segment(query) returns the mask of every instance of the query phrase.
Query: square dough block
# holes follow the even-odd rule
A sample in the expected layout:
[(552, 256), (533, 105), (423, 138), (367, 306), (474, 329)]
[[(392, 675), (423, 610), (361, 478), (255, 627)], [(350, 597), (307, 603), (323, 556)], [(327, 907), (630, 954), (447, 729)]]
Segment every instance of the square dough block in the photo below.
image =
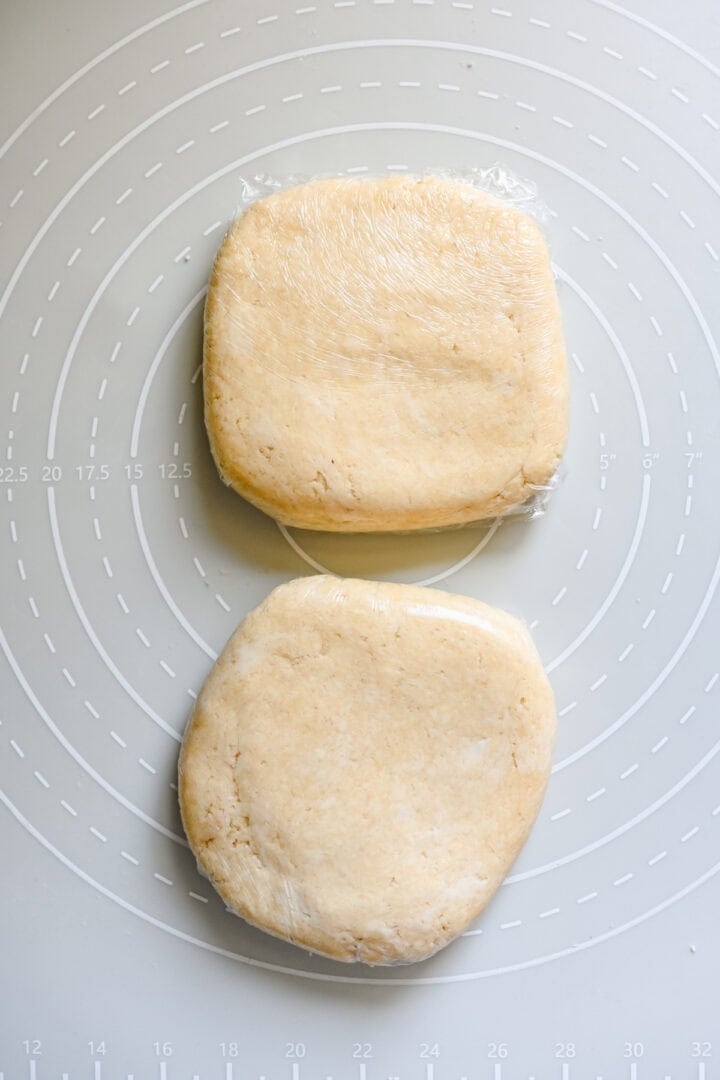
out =
[(394, 177), (376, 180), (328, 179), (290, 188), (256, 202), (233, 224), (215, 259), (205, 309), (204, 368), (205, 420), (215, 461), (225, 482), (266, 513), (290, 527), (347, 532), (408, 530), (456, 525), (506, 513), (519, 506), (554, 474), (566, 443), (568, 402), (567, 369), (560, 314), (547, 248), (537, 224), (525, 214), (463, 183), (439, 178)]
[(529, 833), (549, 778), (555, 730), (555, 700), (531, 637), (519, 619), (478, 601), (424, 587), (317, 576), (293, 581), (274, 590), (240, 625), (208, 676), (187, 731), (181, 752), (179, 794), (183, 821), (193, 852), (227, 905), (267, 932), (337, 960), (387, 964), (415, 961), (431, 955), (463, 931), (492, 898)]

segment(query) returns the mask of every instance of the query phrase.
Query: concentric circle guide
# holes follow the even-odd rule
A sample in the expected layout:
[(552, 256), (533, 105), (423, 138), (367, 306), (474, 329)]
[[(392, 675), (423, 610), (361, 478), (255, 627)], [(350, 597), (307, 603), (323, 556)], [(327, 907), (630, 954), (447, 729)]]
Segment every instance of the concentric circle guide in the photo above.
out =
[[(40, 35), (19, 99), (33, 103), (21, 116), (10, 94), (0, 110), (0, 330), (4, 368), (0, 404), (0, 539), (5, 577), (1, 635), (8, 704), (0, 718), (0, 817), (13, 872), (52, 883), (82, 970), (83, 933), (101, 934), (106, 966), (123, 965), (126, 935), (156, 959), (156, 1000), (128, 1002), (124, 1033), (82, 997), (79, 974), (69, 998), (95, 1018), (81, 1038), (18, 996), (0, 1035), (0, 1076), (113, 1071), (111, 1041), (126, 1074), (259, 1077), (454, 1080), (472, 1077), (689, 1076), (713, 1080), (710, 972), (716, 970), (719, 944), (706, 939), (717, 903), (720, 798), (718, 748), (720, 531), (717, 526), (720, 226), (718, 54), (697, 29), (714, 23), (711, 5), (697, 0), (687, 38), (642, 0), (629, 10), (607, 0), (484, 2), (477, 0), (193, 1), (170, 9), (129, 2), (96, 27), (85, 2), (65, 0), (63, 16), (74, 31), (66, 43)], [(550, 210), (547, 230), (563, 308), (573, 384), (572, 430), (564, 477), (541, 518), (413, 537), (332, 537), (279, 528), (222, 486), (214, 470), (203, 430), (200, 337), (209, 263), (238, 207), (243, 176), (416, 171), (497, 162), (534, 181)], [(460, 941), (435, 959), (409, 969), (353, 969), (317, 959), (259, 934), (228, 913), (195, 868), (175, 808), (177, 748), (198, 688), (232, 628), (276, 583), (317, 571), (417, 582), (474, 595), (522, 614), (534, 633), (557, 693), (561, 731), (552, 783), (536, 831), (494, 904)], [(202, 975), (213, 1020), (183, 1043), (190, 1019), (170, 1030), (179, 998), (172, 971), (180, 967)], [(660, 1031), (649, 1028), (643, 1000), (670, 1016), (663, 973), (690, 989)], [(258, 1028), (239, 1037), (225, 1002), (253, 1002)], [(33, 943), (9, 933), (5, 952), (18, 979)], [(28, 913), (42, 926), (48, 913), (41, 888), (27, 896)], [(50, 982), (61, 959), (51, 934), (42, 976)], [(606, 1008), (601, 1049), (588, 1034), (596, 1008)], [(32, 10), (10, 3), (20, 32), (29, 32)], [(42, 51), (52, 51), (56, 83), (46, 83)], [(582, 1003), (590, 983), (608, 1005)], [(17, 899), (8, 894), (5, 924), (12, 926)]]

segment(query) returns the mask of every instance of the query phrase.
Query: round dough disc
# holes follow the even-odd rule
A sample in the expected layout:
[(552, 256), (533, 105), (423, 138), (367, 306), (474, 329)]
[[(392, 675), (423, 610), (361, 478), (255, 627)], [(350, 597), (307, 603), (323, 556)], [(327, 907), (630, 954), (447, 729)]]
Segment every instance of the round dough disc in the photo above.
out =
[(546, 246), (537, 224), (524, 213), (465, 184), (440, 178), (391, 177), (377, 180), (329, 179), (288, 189), (254, 203), (234, 224), (217, 254), (206, 302), (204, 354), (205, 419), (214, 456), (222, 478), (251, 502), (286, 525), (330, 531), (381, 531), (441, 527), (496, 516), (519, 506), (552, 477), (564, 449), (567, 427), (567, 368), (558, 303)]
[(227, 905), (251, 923), (279, 937), (338, 960), (382, 964), (416, 961), (434, 953), (466, 928), (493, 896), (526, 838), (538, 810), (549, 775), (555, 727), (554, 697), (529, 634), (516, 618), (476, 601), (423, 587), (316, 576), (281, 585), (247, 617), (230, 640), (204, 686), (182, 745), (179, 805), (193, 853)]

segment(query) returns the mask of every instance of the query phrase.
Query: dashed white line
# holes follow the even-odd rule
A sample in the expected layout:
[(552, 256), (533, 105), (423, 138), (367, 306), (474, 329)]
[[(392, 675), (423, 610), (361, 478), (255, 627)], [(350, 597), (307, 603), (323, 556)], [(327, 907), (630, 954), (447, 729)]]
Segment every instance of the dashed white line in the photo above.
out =
[(588, 894), (582, 897), (577, 899), (577, 904), (580, 905), (588, 902), (598, 897), (598, 893), (596, 891)]
[(623, 780), (627, 778), (635, 772), (639, 767), (637, 763), (635, 763), (632, 765), (622, 773), (620, 775), (620, 779)]
[(33, 774), (40, 784), (46, 789), (50, 789), (50, 784), (46, 779), (38, 770), (34, 770)]
[(139, 866), (139, 860), (126, 851), (120, 850), (120, 855), (129, 862), (135, 866)]
[(176, 148), (175, 153), (178, 155), (183, 153), (195, 145), (195, 139), (190, 139)]
[(87, 116), (87, 118), (90, 122), (103, 112), (106, 106), (102, 103), (95, 107)]
[(214, 134), (230, 125), (228, 120), (224, 120), (215, 124), (209, 128), (209, 133)]
[(552, 606), (556, 606), (563, 598), (567, 592), (567, 587), (563, 586), (552, 600)]
[(90, 826), (89, 831), (98, 839), (105, 844), (107, 841), (107, 837), (98, 830), (95, 826)]
[(648, 860), (648, 866), (653, 866), (655, 865), (667, 856), (667, 851), (665, 850), (656, 855), (652, 858)]
[(586, 800), (588, 803), (594, 801), (599, 798), (606, 793), (607, 790), (604, 786), (586, 797)]
[(163, 162), (158, 162), (148, 169), (144, 174), (144, 178), (148, 179), (160, 170), (163, 166)]
[(699, 825), (692, 828), (680, 838), (682, 843), (686, 842), (699, 832)]
[(557, 812), (550, 817), (551, 822), (557, 821), (567, 816), (571, 813), (571, 808), (566, 808), (561, 811)]
[(138, 761), (141, 766), (149, 772), (154, 775), (156, 774), (157, 770), (152, 766), (143, 758), (139, 758)]
[(156, 872), (153, 872), (153, 877), (159, 881), (171, 887), (173, 884), (172, 880)]
[(593, 692), (599, 688), (607, 679), (607, 674), (602, 674), (590, 687), (591, 692)]
[(587, 137), (589, 141), (604, 149), (608, 149), (608, 143), (604, 140), (597, 136), (591, 133), (588, 133)]
[(68, 803), (64, 799), (60, 801), (60, 805), (72, 816), (77, 817), (77, 811)]
[(557, 908), (550, 909), (546, 911), (539, 914), (538, 918), (544, 919), (555, 915), (560, 913), (560, 908), (556, 907)]
[(669, 740), (668, 736), (663, 736), (651, 749), (651, 753), (655, 754), (666, 745)]
[(109, 731), (110, 736), (121, 748), (125, 749), (127, 748), (127, 744), (115, 731), (111, 730)]
[(48, 163), (49, 159), (44, 158), (36, 167), (33, 171), (33, 176), (36, 177), (44, 170)]
[(720, 673), (715, 673), (711, 678), (705, 687), (703, 692), (707, 693), (710, 692), (717, 682), (720, 677)]
[(680, 719), (679, 724), (684, 725), (690, 717), (694, 714), (696, 710), (696, 706), (693, 705), (687, 710)]
[(619, 878), (612, 883), (616, 887), (620, 886), (626, 883), (633, 878), (633, 874), (629, 873)]
[(136, 634), (145, 647), (150, 648), (150, 642), (147, 637), (144, 633), (141, 628), (137, 627), (136, 630)]
[(116, 91), (118, 96), (123, 96), (131, 90), (137, 85), (137, 80), (132, 80)]
[(73, 129), (64, 136), (59, 142), (59, 147), (62, 148), (66, 146), (74, 137), (76, 135), (76, 131)]

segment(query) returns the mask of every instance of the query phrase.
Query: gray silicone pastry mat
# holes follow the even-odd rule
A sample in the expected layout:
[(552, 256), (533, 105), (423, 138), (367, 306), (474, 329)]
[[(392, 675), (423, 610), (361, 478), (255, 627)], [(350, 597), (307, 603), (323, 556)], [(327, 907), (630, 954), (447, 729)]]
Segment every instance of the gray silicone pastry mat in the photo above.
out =
[[(68, 1078), (427, 1080), (719, 1078), (717, 910), (720, 837), (719, 606), (718, 284), (720, 280), (718, 10), (715, 3), (587, 0), (193, 0), (186, 3), (5, 0), (1, 13), (0, 258), (2, 262), (1, 504), (3, 667), (0, 1080)], [(383, 539), (285, 534), (220, 484), (202, 428), (199, 370), (202, 297), (211, 258), (235, 209), (241, 174), (415, 169), (496, 161), (535, 181), (552, 212), (548, 227), (571, 352), (573, 415), (566, 476), (545, 517), (496, 529)], [(227, 912), (197, 872), (180, 832), (174, 783), (178, 742), (196, 691), (228, 634), (271, 587), (318, 565), (346, 574), (438, 584), (519, 611), (531, 625), (556, 689), (561, 724), (554, 776), (537, 828), (497, 900), (466, 936), (428, 963), (404, 969), (352, 969), (315, 959), (252, 930)]]

